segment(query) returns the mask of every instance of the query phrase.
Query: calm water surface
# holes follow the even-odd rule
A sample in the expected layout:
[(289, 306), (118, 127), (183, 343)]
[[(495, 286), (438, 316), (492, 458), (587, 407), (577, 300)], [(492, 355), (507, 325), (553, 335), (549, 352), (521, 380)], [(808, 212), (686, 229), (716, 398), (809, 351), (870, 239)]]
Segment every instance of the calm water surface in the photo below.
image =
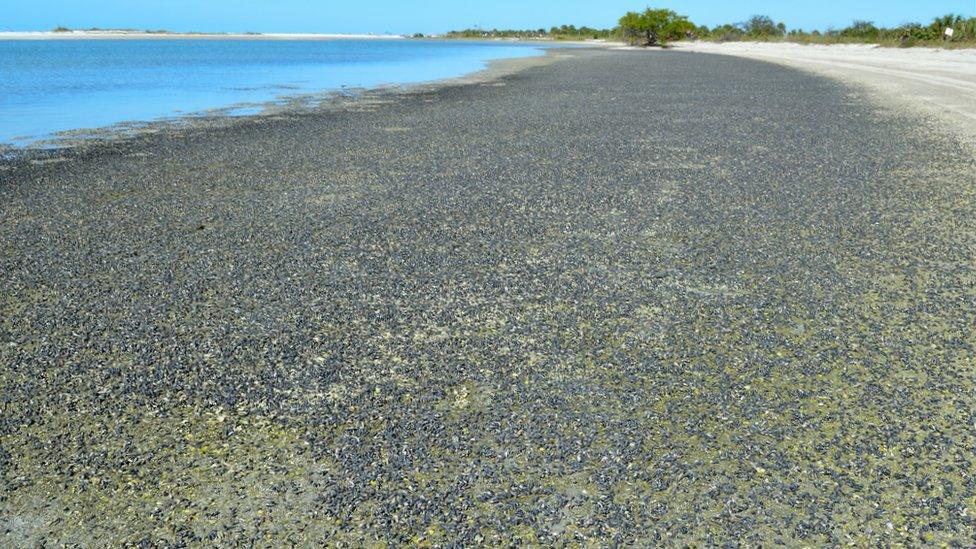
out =
[(66, 130), (103, 127), (122, 122), (156, 120), (234, 106), (230, 114), (255, 112), (255, 105), (291, 96), (350, 87), (371, 87), (383, 84), (415, 83), (457, 76), (483, 68), (489, 60), (537, 55), (540, 51), (532, 45), (399, 40), (274, 41), (268, 40), (19, 40), (0, 41), (0, 143), (24, 145)]

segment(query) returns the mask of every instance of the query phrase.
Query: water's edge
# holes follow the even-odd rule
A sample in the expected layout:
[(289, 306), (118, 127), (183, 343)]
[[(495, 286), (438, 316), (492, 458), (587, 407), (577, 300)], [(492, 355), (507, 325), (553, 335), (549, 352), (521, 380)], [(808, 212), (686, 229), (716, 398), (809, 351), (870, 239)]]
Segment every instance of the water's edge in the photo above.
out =
[(20, 144), (0, 142), (0, 162), (22, 159), (40, 160), (60, 156), (64, 153), (106, 144), (130, 140), (146, 135), (206, 128), (212, 129), (259, 121), (268, 117), (344, 109), (366, 100), (375, 100), (382, 96), (392, 96), (433, 91), (444, 86), (486, 83), (533, 66), (546, 64), (562, 57), (558, 52), (559, 47), (539, 45), (531, 56), (488, 59), (478, 70), (447, 78), (411, 83), (390, 83), (367, 87), (328, 89), (313, 93), (283, 94), (269, 101), (231, 104), (222, 107), (157, 119), (125, 121), (101, 127), (72, 129), (53, 133), (41, 138)]

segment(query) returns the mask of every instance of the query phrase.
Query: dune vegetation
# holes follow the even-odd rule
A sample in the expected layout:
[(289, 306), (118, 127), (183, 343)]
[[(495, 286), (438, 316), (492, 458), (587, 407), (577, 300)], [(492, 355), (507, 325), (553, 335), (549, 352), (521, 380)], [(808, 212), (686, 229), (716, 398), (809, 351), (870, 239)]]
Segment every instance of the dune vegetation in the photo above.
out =
[(976, 47), (976, 17), (967, 18), (956, 14), (948, 14), (935, 18), (928, 24), (908, 23), (895, 27), (878, 26), (872, 21), (856, 20), (843, 29), (808, 30), (793, 28), (766, 15), (755, 15), (742, 22), (717, 25), (713, 27), (695, 24), (687, 17), (668, 10), (650, 8), (642, 12), (630, 12), (621, 17), (616, 27), (600, 29), (584, 26), (564, 25), (548, 29), (508, 30), (474, 28), (449, 32), (446, 36), (450, 38), (532, 39), (543, 40), (584, 40), (597, 39), (627, 41), (652, 45), (659, 45), (678, 40), (735, 41), (778, 41), (819, 44), (851, 43), (906, 47), (916, 46), (943, 47)]

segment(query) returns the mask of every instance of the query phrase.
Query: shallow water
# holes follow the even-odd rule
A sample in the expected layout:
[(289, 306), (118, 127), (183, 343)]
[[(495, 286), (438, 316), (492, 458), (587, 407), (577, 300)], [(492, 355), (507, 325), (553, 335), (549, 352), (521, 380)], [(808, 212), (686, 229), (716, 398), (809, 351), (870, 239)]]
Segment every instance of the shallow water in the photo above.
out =
[(384, 84), (409, 84), (458, 76), (481, 69), (491, 59), (524, 57), (538, 54), (538, 48), (528, 45), (404, 40), (344, 40), (310, 41), (161, 39), (157, 40), (48, 40), (0, 41), (0, 143), (26, 145), (60, 132), (84, 128), (98, 128), (124, 122), (156, 120), (230, 107), (229, 114), (250, 114), (259, 110), (257, 105), (297, 95), (345, 88), (372, 87)]

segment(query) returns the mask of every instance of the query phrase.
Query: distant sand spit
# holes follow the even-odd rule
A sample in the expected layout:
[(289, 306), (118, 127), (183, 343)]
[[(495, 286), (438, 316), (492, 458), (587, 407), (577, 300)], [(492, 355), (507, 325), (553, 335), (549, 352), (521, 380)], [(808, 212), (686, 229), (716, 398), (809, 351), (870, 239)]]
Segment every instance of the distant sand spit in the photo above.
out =
[(326, 40), (349, 39), (404, 39), (403, 35), (343, 34), (326, 34), (304, 33), (295, 34), (277, 33), (159, 33), (136, 31), (69, 31), (63, 32), (39, 31), (37, 32), (0, 32), (0, 40), (45, 40), (100, 39), (127, 39), (131, 40), (148, 39), (186, 39), (235, 40), (245, 39), (254, 40)]

